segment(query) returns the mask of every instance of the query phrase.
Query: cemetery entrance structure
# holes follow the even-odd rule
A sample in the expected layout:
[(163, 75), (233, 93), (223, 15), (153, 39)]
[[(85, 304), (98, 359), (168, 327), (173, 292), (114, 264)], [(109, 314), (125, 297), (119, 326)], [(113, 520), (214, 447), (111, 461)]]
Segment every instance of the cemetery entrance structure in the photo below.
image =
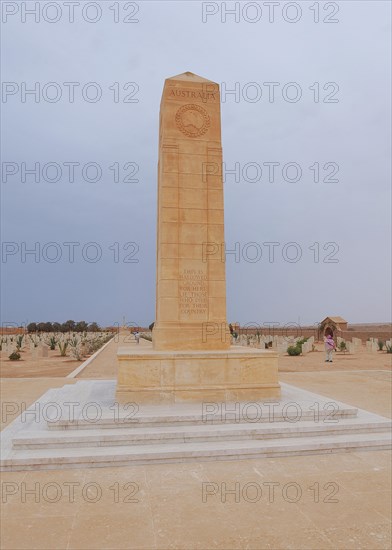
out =
[(334, 337), (341, 336), (343, 331), (347, 331), (348, 322), (338, 315), (333, 317), (327, 317), (320, 323), (318, 331), (318, 338), (319, 340), (328, 335), (330, 335)]

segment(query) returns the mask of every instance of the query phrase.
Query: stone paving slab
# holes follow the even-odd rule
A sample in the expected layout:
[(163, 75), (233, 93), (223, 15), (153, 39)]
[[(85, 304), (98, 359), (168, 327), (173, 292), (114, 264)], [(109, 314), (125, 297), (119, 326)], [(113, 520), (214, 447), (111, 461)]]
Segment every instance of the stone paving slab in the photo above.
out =
[[(63, 470), (0, 472), (3, 498), (1, 505), (1, 548), (5, 550), (37, 549), (152, 549), (258, 549), (386, 549), (391, 549), (391, 451), (354, 452), (347, 453), (203, 462)], [(355, 371), (355, 360), (350, 373), (334, 371), (281, 373), (280, 378), (285, 382), (390, 418), (391, 392), (389, 373), (374, 364), (375, 371)], [(2, 379), (1, 384), (2, 399), (10, 402), (31, 404), (49, 388), (67, 383), (67, 379)], [(291, 502), (283, 492), (297, 483), (301, 493), (297, 501)], [(90, 378), (110, 378), (104, 364), (99, 362)], [(262, 488), (261, 498), (256, 499), (251, 486)], [(216, 493), (203, 498), (203, 490), (216, 489)], [(74, 499), (69, 494), (72, 483), (75, 490)], [(314, 361), (313, 354), (307, 354), (306, 361)], [(2, 419), (9, 423), (14, 414)], [(271, 500), (269, 488), (274, 489)]]

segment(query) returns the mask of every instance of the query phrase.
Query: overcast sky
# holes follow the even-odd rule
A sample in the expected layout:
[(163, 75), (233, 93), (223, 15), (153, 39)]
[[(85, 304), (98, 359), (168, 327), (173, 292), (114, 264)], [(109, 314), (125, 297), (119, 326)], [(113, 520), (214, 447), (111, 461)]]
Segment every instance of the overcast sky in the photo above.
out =
[[(390, 321), (390, 108), (390, 2), (365, 1), (349, 2), (280, 2), (272, 15), (265, 2), (241, 3), (237, 15), (223, 14), (225, 2), (148, 2), (96, 2), (83, 12), (79, 3), (74, 5), (74, 22), (70, 22), (69, 7), (58, 1), (61, 10), (40, 1), (37, 16), (24, 13), (35, 2), (3, 2), (2, 65), (3, 94), (2, 113), (2, 322), (93, 320), (105, 325), (126, 321), (144, 324), (154, 321), (158, 134), (159, 108), (164, 79), (188, 70), (221, 84), (223, 157), (228, 172), (224, 183), (226, 247), (238, 251), (226, 257), (228, 321), (314, 324), (327, 315), (341, 315), (351, 323)], [(23, 172), (38, 163), (38, 177)], [(37, 255), (24, 253), (38, 244)], [(24, 93), (36, 85), (37, 95)], [(269, 178), (272, 162), (279, 163)], [(74, 182), (70, 163), (74, 163)]]

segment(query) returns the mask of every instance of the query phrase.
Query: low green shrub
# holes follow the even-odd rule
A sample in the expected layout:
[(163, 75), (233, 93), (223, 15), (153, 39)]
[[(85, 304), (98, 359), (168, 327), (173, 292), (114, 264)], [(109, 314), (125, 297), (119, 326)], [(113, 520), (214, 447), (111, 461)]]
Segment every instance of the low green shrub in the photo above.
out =
[(378, 341), (378, 347), (379, 351), (382, 351), (384, 347), (384, 342), (382, 341)]
[(58, 346), (60, 351), (60, 356), (65, 357), (68, 345), (68, 341), (64, 341), (66, 342), (58, 342)]
[(9, 355), (9, 359), (13, 361), (15, 361), (20, 360), (21, 356), (21, 355), (18, 351), (14, 351)]
[(57, 342), (58, 342), (57, 338), (55, 336), (51, 336), (49, 339), (49, 342), (50, 350), (55, 350)]
[(297, 356), (301, 354), (301, 346), (296, 345), (294, 346), (289, 346), (287, 349), (287, 351), (288, 355), (293, 356)]
[(347, 348), (346, 342), (342, 341), (339, 344), (339, 350), (343, 352), (344, 352), (348, 349)]
[(16, 342), (16, 346), (19, 351), (22, 346), (23, 340), (23, 335), (19, 335), (18, 337), (17, 335)]

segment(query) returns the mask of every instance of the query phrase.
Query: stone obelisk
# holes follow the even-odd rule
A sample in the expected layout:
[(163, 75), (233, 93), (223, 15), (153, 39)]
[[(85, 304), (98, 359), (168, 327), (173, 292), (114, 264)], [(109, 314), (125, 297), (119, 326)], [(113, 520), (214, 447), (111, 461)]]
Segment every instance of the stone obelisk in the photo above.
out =
[(222, 251), (224, 239), (223, 188), (221, 168), (222, 158), (219, 85), (188, 72), (166, 80), (161, 101), (160, 117), (158, 183), (157, 261), (156, 318), (153, 334), (153, 347), (157, 350), (179, 350), (228, 349), (230, 344), (226, 321), (226, 298), (225, 265)]
[(271, 351), (230, 345), (230, 337), (226, 320), (226, 299), (221, 132), (219, 85), (192, 73), (187, 72), (165, 80), (160, 112), (158, 186), (156, 312), (152, 346), (146, 343), (118, 349), (118, 364), (117, 399), (141, 403), (172, 404), (191, 401), (200, 403), (206, 401), (225, 402), (257, 400), (281, 395), (278, 379), (278, 353)]

